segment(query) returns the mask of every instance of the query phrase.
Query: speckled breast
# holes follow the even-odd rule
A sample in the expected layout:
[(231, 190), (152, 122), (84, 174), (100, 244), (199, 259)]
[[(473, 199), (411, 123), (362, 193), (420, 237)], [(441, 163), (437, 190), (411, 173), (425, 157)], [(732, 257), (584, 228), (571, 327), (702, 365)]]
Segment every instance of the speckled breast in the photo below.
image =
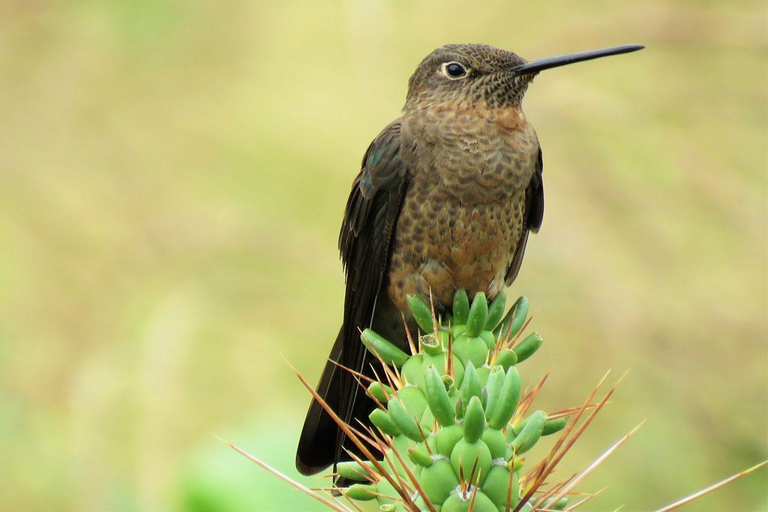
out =
[(398, 309), (406, 310), (406, 294), (417, 293), (428, 299), (430, 291), (438, 305), (450, 303), (456, 289), (465, 288), (471, 293), (482, 291), (493, 297), (503, 289), (505, 275), (524, 230), (525, 191), (533, 174), (538, 147), (535, 131), (518, 109), (494, 110), (453, 110), (434, 108), (404, 116), (403, 125), (403, 155), (412, 176), (396, 227), (390, 263), (388, 294)]

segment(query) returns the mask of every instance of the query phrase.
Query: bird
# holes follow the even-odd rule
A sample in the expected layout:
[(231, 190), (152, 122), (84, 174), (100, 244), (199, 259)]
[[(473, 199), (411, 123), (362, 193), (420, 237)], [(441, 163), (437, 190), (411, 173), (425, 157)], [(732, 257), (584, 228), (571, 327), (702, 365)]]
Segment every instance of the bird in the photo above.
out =
[[(523, 113), (522, 102), (531, 80), (541, 71), (573, 63), (641, 50), (641, 45), (626, 45), (528, 61), (512, 52), (482, 44), (449, 44), (427, 54), (410, 78), (403, 114), (384, 128), (368, 147), (348, 198), (338, 242), (346, 278), (343, 323), (320, 378), (316, 393), (347, 424), (366, 421), (375, 405), (347, 368), (372, 377), (372, 358), (360, 340), (360, 330), (369, 327), (402, 348), (407, 346), (403, 317), (409, 323), (407, 296), (413, 294), (433, 303), (437, 312), (450, 312), (453, 296), (461, 288), (471, 296), (483, 291), (490, 301), (517, 278), (530, 233), (539, 232), (544, 214), (543, 155), (535, 129)], [(360, 453), (317, 400), (311, 402), (297, 448), (296, 466), (301, 474), (312, 475), (350, 457), (348, 452)]]

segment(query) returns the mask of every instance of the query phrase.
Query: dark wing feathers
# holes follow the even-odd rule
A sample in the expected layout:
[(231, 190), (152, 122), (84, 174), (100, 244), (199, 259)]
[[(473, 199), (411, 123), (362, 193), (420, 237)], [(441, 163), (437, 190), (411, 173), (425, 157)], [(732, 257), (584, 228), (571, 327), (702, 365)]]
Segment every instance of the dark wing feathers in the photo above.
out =
[[(379, 293), (388, 263), (392, 235), (404, 194), (407, 174), (405, 167), (399, 156), (400, 150), (400, 121), (394, 121), (372, 142), (364, 157), (362, 171), (354, 182), (348, 205), (354, 208), (345, 217), (340, 233), (339, 246), (347, 276), (347, 284), (345, 300), (343, 333), (345, 340), (342, 352), (342, 364), (357, 371), (362, 372), (366, 351), (359, 339), (359, 330), (370, 326), (376, 299)], [(348, 420), (358, 387), (349, 375), (353, 385), (344, 388), (348, 396), (342, 396), (341, 408), (349, 408), (342, 417)]]
[[(370, 325), (388, 264), (392, 236), (407, 185), (407, 172), (400, 158), (401, 125), (398, 119), (385, 128), (370, 145), (364, 156), (361, 171), (354, 181), (347, 204), (339, 238), (339, 247), (346, 274), (346, 292), (344, 310), (344, 322), (318, 386), (318, 392), (342, 419), (349, 422), (370, 404), (364, 403), (368, 398), (350, 373), (339, 369), (332, 361), (359, 372), (366, 372), (366, 350), (360, 340), (360, 330)], [(344, 439), (338, 427), (317, 402), (313, 401), (308, 412), (297, 453), (297, 466), (302, 473), (311, 474), (319, 471), (346, 455), (341, 448)]]
[(521, 266), (530, 231), (537, 233), (541, 226), (543, 218), (544, 206), (543, 175), (543, 162), (541, 149), (539, 146), (535, 170), (526, 190), (526, 204), (524, 214), (524, 221), (523, 232), (520, 240), (514, 249), (514, 257), (508, 268), (505, 278), (506, 285), (510, 286), (517, 276)]

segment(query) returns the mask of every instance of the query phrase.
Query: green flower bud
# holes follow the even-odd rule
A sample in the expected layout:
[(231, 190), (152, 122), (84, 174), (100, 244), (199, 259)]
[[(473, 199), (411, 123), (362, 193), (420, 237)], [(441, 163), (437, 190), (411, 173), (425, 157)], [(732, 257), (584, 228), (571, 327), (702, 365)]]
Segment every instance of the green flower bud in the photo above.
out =
[(463, 425), (464, 429), (464, 438), (468, 443), (473, 443), (480, 439), (481, 436), (485, 427), (485, 414), (480, 399), (476, 397), (472, 397), (469, 402), (464, 417)]
[(427, 334), (421, 336), (419, 340), (422, 351), (432, 356), (435, 356), (443, 353), (443, 348), (438, 338), (431, 334)]
[(430, 366), (427, 370), (425, 374), (426, 396), (429, 407), (438, 423), (443, 426), (447, 426), (452, 425), (455, 421), (455, 410), (447, 391), (444, 383), (440, 375), (434, 366)]
[(488, 309), (488, 316), (484, 328), (489, 331), (491, 331), (497, 326), (504, 315), (504, 311), (506, 306), (506, 294), (502, 291), (496, 297)]
[(495, 408), (500, 395), (505, 378), (505, 374), (503, 368), (500, 366), (493, 366), (491, 369), (485, 388), (488, 394), (488, 398), (486, 410), (486, 415), (489, 420)]
[(512, 349), (516, 354), (518, 358), (518, 363), (519, 363), (527, 359), (537, 351), (543, 342), (543, 339), (536, 332), (532, 333), (519, 343)]
[(454, 324), (466, 324), (469, 316), (469, 299), (466, 290), (462, 289), (455, 292), (453, 303), (453, 310)]
[(393, 365), (400, 367), (408, 360), (409, 356), (400, 349), (370, 329), (365, 329), (361, 335), (361, 340), (368, 350), (375, 355), (377, 354), (386, 364)]
[(404, 435), (413, 440), (418, 441), (422, 439), (420, 430), (418, 426), (417, 422), (412, 413), (407, 410), (398, 398), (394, 398), (388, 402), (389, 415), (394, 424)]
[(467, 334), (471, 337), (477, 337), (484, 328), (488, 317), (488, 305), (484, 292), (478, 292), (474, 297), (467, 321)]
[[(347, 461), (343, 462), (339, 462), (336, 467), (336, 471), (339, 476), (350, 480), (361, 481), (368, 481), (369, 473), (363, 468), (359, 462), (355, 461)], [(363, 461), (363, 464), (370, 469), (374, 469), (370, 461)]]
[(406, 298), (413, 317), (424, 333), (431, 333), (434, 329), (433, 319), (430, 306), (420, 297), (409, 293)]
[(465, 403), (468, 403), (472, 396), (481, 397), (482, 385), (477, 371), (473, 363), (467, 363), (461, 388), (461, 395)]
[(568, 417), (562, 417), (560, 418), (554, 419), (546, 421), (542, 432), (542, 436), (550, 435), (558, 432), (564, 429), (566, 425)]
[(376, 484), (355, 484), (344, 490), (344, 495), (349, 498), (359, 501), (369, 501), (375, 499), (378, 491)]
[(388, 397), (395, 396), (392, 388), (378, 381), (373, 381), (368, 388), (368, 392), (377, 400), (384, 405), (388, 401)]
[(512, 366), (507, 370), (499, 396), (498, 403), (495, 404), (489, 419), (489, 425), (493, 428), (500, 429), (508, 424), (514, 413), (521, 395), (521, 382), (519, 374), (516, 367)]
[(368, 416), (374, 426), (378, 427), (383, 432), (388, 435), (393, 436), (397, 435), (401, 433), (400, 429), (396, 427), (390, 416), (386, 411), (377, 408)]
[(420, 466), (424, 467), (428, 467), (433, 464), (433, 460), (426, 451), (426, 450), (420, 447), (416, 447), (408, 450), (408, 456), (412, 462)]
[(502, 366), (506, 370), (512, 366), (517, 365), (517, 354), (510, 349), (506, 349), (499, 351), (496, 360), (493, 364)]
[(526, 421), (525, 425), (510, 444), (515, 454), (522, 454), (532, 448), (541, 436), (546, 420), (546, 415), (541, 411), (535, 411)]
[(522, 328), (525, 323), (528, 313), (528, 300), (524, 297), (520, 297), (508, 312), (498, 326), (494, 330), (494, 334), (501, 335), (502, 339), (514, 337)]

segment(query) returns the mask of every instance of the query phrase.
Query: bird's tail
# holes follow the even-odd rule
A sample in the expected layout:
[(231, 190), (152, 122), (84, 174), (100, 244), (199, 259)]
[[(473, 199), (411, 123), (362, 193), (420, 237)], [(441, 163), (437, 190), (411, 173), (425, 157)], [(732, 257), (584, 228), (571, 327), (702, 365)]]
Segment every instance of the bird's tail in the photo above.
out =
[[(358, 449), (344, 436), (343, 432), (317, 400), (313, 400), (308, 411), (299, 441), (296, 458), (296, 467), (303, 475), (313, 475), (342, 460), (352, 459), (345, 453), (345, 449), (361, 455)], [(370, 399), (352, 374), (336, 363), (344, 363), (345, 329), (342, 327), (330, 354), (317, 387), (317, 393), (332, 410), (342, 419), (348, 422), (355, 418), (367, 423), (368, 416), (375, 406), (374, 402)], [(361, 369), (367, 374), (365, 360), (354, 370)], [(367, 352), (360, 352), (365, 359)], [(356, 429), (360, 425), (353, 425)]]

